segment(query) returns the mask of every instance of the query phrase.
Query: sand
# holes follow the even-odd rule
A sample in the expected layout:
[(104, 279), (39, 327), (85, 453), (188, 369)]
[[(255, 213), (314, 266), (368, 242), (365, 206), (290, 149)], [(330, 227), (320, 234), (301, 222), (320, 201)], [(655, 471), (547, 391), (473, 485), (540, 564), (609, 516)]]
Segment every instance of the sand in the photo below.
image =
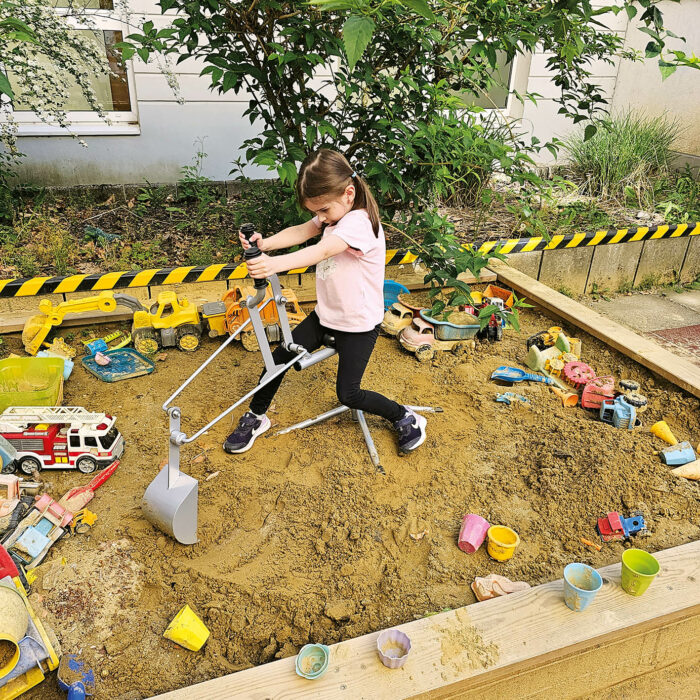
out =
[[(507, 332), (502, 343), (482, 344), (467, 356), (440, 355), (433, 363), (421, 364), (401, 350), (395, 339), (379, 338), (364, 384), (405, 403), (442, 406), (446, 412), (428, 416), (428, 439), (415, 454), (398, 458), (394, 433), (385, 421), (370, 416), (368, 420), (387, 475), (373, 471), (358, 427), (346, 416), (285, 436), (261, 437), (251, 451), (236, 457), (226, 455), (220, 447), (233, 422), (227, 419), (182, 451), (183, 468), (200, 481), (199, 544), (183, 547), (153, 528), (141, 515), (140, 498), (167, 453), (167, 420), (160, 404), (218, 345), (208, 338), (194, 355), (172, 349), (153, 375), (114, 384), (104, 384), (77, 367), (65, 388), (65, 403), (113, 413), (128, 445), (121, 466), (88, 506), (99, 515), (91, 533), (60, 540), (39, 569), (31, 600), (44, 620), (53, 625), (65, 652), (80, 652), (96, 673), (98, 698), (135, 700), (294, 654), (308, 641), (329, 644), (476, 601), (468, 584), (492, 571), (534, 585), (561, 577), (565, 564), (578, 560), (597, 567), (619, 561), (624, 543), (606, 543), (600, 553), (580, 543), (581, 535), (597, 542), (595, 519), (609, 510), (644, 512), (650, 535), (633, 543), (652, 552), (700, 538), (700, 484), (673, 477), (654, 453), (664, 446), (647, 428), (663, 417), (678, 437), (696, 442), (700, 433), (700, 402), (581, 332), (585, 359), (600, 373), (636, 379), (650, 402), (641, 428), (623, 432), (598, 421), (592, 411), (568, 409), (542, 384), (519, 384), (513, 389), (531, 399), (531, 405), (495, 403), (495, 394), (508, 390), (488, 380), (495, 367), (524, 361), (526, 337), (556, 321), (533, 310), (523, 315), (523, 333)], [(183, 411), (183, 431), (192, 434), (255, 384), (260, 357), (234, 344), (176, 402)], [(281, 428), (334, 407), (335, 358), (287, 378), (269, 416)], [(484, 548), (469, 556), (456, 547), (461, 518), (469, 511), (516, 530), (522, 541), (513, 559), (501, 565), (489, 559)], [(169, 621), (187, 602), (212, 631), (201, 653), (190, 652), (161, 637)], [(57, 496), (90, 479), (74, 471), (43, 472), (51, 493)], [(488, 666), (499, 652), (474, 638), (475, 652), (464, 664)], [(27, 694), (28, 698), (60, 698), (52, 681)], [(20, 346), (13, 336), (9, 349)]]

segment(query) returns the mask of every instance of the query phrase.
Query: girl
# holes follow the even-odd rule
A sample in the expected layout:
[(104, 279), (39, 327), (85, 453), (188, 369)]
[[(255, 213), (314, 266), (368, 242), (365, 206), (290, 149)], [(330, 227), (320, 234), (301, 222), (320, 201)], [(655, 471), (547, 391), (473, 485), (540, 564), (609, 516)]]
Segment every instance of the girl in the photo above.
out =
[[(250, 277), (261, 278), (292, 269), (316, 265), (317, 305), (314, 311), (293, 330), (293, 340), (311, 352), (321, 347), (325, 333), (334, 336), (339, 359), (336, 388), (339, 401), (345, 406), (381, 416), (392, 422), (398, 433), (399, 450), (404, 453), (414, 450), (424, 442), (426, 419), (383, 395), (360, 388), (362, 377), (374, 347), (383, 315), (383, 291), (385, 256), (385, 242), (376, 202), (367, 186), (340, 153), (323, 148), (308, 156), (301, 165), (297, 183), (297, 195), (300, 203), (316, 216), (304, 224), (287, 228), (265, 240), (258, 232), (250, 238), (264, 254), (248, 262)], [(256, 393), (236, 429), (227, 438), (223, 447), (227, 453), (242, 453), (251, 448), (256, 438), (270, 428), (271, 422), (265, 414), (284, 377), (280, 376)], [(264, 253), (297, 245), (320, 235), (320, 242), (292, 253), (271, 257)], [(286, 363), (295, 355), (280, 346), (272, 353), (276, 363)], [(248, 242), (241, 236), (242, 247), (249, 248)]]

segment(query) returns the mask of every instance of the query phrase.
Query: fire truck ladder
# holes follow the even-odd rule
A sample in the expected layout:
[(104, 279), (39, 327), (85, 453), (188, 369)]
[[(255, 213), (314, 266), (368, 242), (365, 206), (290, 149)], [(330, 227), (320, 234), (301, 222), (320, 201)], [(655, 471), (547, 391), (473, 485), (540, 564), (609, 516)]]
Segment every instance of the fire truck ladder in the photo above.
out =
[(14, 425), (34, 423), (45, 423), (49, 424), (56, 423), (81, 424), (98, 424), (107, 421), (105, 413), (91, 413), (84, 408), (76, 406), (53, 407), (16, 406), (7, 408), (0, 415), (0, 424), (4, 423)]

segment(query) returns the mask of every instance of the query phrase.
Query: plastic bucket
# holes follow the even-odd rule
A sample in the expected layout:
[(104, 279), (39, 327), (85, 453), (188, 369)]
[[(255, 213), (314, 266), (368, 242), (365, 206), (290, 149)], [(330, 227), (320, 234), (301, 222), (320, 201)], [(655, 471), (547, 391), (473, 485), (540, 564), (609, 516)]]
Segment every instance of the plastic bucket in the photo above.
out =
[(175, 642), (185, 648), (194, 651), (199, 651), (208, 639), (210, 632), (201, 620), (187, 604), (186, 604), (177, 614), (168, 626), (163, 636)]
[(17, 590), (11, 586), (4, 584), (0, 584), (0, 680), (8, 675), (17, 665), (20, 656), (19, 641), (25, 636), (29, 621), (29, 614), (23, 598)]
[(304, 678), (312, 680), (318, 678), (324, 674), (328, 668), (329, 662), (330, 650), (328, 646), (321, 644), (306, 644), (299, 652), (296, 658), (295, 667), (297, 674)]
[(511, 559), (520, 541), (519, 535), (513, 529), (503, 526), (491, 526), (487, 532), (488, 539), (487, 550), (489, 556), (498, 561), (505, 561)]
[(475, 514), (468, 514), (464, 516), (458, 540), (458, 547), (465, 552), (471, 554), (478, 550), (485, 538), (490, 525), (483, 517)]
[(594, 568), (582, 563), (571, 563), (564, 568), (564, 596), (565, 604), (572, 610), (576, 612), (580, 612), (586, 609), (603, 585), (602, 577)]
[(642, 550), (632, 548), (623, 552), (622, 557), (621, 584), (624, 591), (633, 596), (641, 596), (648, 588), (652, 581), (659, 572), (660, 568), (659, 562), (650, 554)]

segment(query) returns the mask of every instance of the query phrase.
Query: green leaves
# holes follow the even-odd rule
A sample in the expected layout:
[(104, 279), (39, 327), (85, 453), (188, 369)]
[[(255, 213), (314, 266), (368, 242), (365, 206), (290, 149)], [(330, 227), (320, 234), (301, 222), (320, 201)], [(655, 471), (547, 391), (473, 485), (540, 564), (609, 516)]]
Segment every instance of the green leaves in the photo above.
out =
[(375, 29), (375, 23), (370, 17), (364, 16), (351, 15), (344, 23), (342, 31), (343, 40), (350, 69), (352, 71), (364, 52), (371, 39), (373, 33)]
[(432, 21), (435, 21), (435, 16), (425, 0), (401, 0), (401, 4), (405, 5), (416, 13)]
[(11, 85), (8, 79), (4, 73), (0, 72), (0, 94), (4, 94), (9, 95), (10, 99), (14, 99), (14, 93), (11, 87)]

